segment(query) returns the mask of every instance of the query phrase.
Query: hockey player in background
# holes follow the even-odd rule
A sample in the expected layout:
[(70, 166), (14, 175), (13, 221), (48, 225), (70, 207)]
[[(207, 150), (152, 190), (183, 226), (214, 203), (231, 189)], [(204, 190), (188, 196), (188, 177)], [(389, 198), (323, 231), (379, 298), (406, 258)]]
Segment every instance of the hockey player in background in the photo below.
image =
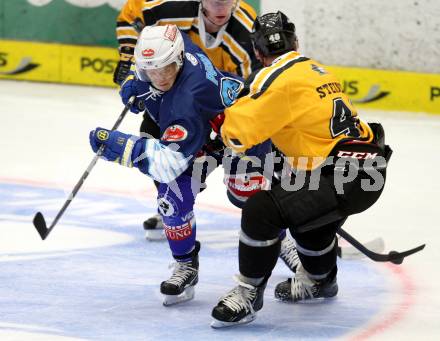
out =
[(244, 1), (236, 0), (165, 0), (159, 1), (137, 0), (127, 0), (117, 19), (117, 28), (116, 33), (119, 45), (120, 60), (114, 75), (114, 81), (119, 84), (123, 81), (129, 72), (138, 36), (143, 27), (148, 26), (174, 24), (183, 32), (187, 33), (193, 42), (203, 50), (218, 69), (239, 75), (245, 78), (255, 69), (261, 66), (255, 57), (250, 39), (250, 32), (256, 16), (255, 10)]
[[(200, 243), (196, 239), (196, 220), (193, 209), (195, 200), (209, 171), (206, 166), (206, 162), (198, 162), (200, 155), (207, 154), (202, 160), (208, 160), (208, 168), (213, 169), (223, 160), (221, 153), (223, 144), (219, 148), (210, 138), (211, 124), (236, 97), (243, 84), (240, 78), (225, 74), (217, 70), (200, 48), (193, 44), (186, 34), (181, 33), (175, 25), (144, 27), (135, 48), (135, 60), (134, 73), (129, 75), (122, 85), (121, 94), (123, 102), (127, 103), (134, 94), (137, 99), (131, 110), (138, 111), (137, 102), (143, 101), (149, 113), (158, 122), (160, 130), (160, 139), (150, 137), (139, 137), (101, 128), (96, 129), (90, 133), (90, 143), (95, 152), (104, 144), (103, 158), (130, 167), (135, 167), (158, 182), (158, 207), (164, 222), (166, 235), (173, 256), (176, 262), (172, 276), (161, 284), (160, 290), (165, 296), (164, 305), (169, 305), (192, 299), (194, 295), (194, 287), (198, 280), (198, 276)], [(253, 166), (250, 162), (248, 168), (233, 167), (233, 159), (230, 164), (228, 183), (240, 184), (229, 188), (236, 193), (244, 197), (252, 194), (270, 183), (270, 179), (265, 179), (260, 165)], [(262, 159), (272, 148), (269, 140), (249, 151), (248, 157), (256, 156)], [(248, 185), (243, 179), (249, 175), (253, 181)]]
[(273, 186), (270, 191), (259, 191), (247, 201), (243, 209), (239, 249), (239, 266), (238, 285), (219, 300), (212, 312), (213, 321), (211, 326), (217, 328), (250, 322), (256, 317), (256, 312), (262, 308), (265, 287), (275, 265), (280, 247), (279, 234), (282, 229), (288, 228), (295, 239), (300, 262), (294, 277), (278, 284), (275, 289), (275, 297), (281, 301), (294, 302), (334, 297), (338, 293), (336, 255), (337, 245), (336, 232), (348, 216), (364, 211), (378, 199), (383, 189), (387, 161), (391, 154), (390, 148), (384, 144), (384, 132), (380, 124), (365, 123), (359, 119), (356, 110), (342, 90), (341, 84), (327, 69), (317, 62), (301, 55), (297, 51), (298, 43), (294, 26), (282, 12), (265, 14), (255, 20), (252, 39), (257, 56), (265, 67), (247, 80), (245, 86), (236, 102), (225, 111), (225, 120), (221, 130), (224, 143), (238, 153), (242, 152), (266, 139), (270, 139), (287, 157), (293, 172), (285, 171), (279, 185)]
[[(234, 0), (168, 0), (158, 1), (136, 0), (127, 0), (117, 19), (117, 28), (116, 33), (119, 45), (120, 60), (114, 74), (114, 83), (121, 84), (128, 74), (132, 63), (134, 50), (139, 33), (144, 26), (174, 24), (178, 26), (180, 30), (187, 33), (193, 42), (201, 48), (208, 56), (211, 61), (219, 70), (228, 72), (247, 78), (253, 70), (262, 66), (255, 58), (250, 39), (250, 33), (256, 14), (254, 9), (244, 1)], [(146, 240), (159, 240), (164, 238), (163, 229), (163, 223), (160, 214), (156, 214), (145, 221), (143, 225), (146, 233)], [(159, 131), (157, 122), (153, 120), (149, 114), (145, 112), (140, 131), (159, 138)], [(159, 183), (155, 182), (157, 188)]]

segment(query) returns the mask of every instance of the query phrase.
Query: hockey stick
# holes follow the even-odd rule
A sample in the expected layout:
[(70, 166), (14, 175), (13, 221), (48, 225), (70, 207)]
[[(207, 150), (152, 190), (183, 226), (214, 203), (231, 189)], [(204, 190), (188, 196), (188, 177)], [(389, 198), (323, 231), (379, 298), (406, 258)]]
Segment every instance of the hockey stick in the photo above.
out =
[(348, 233), (344, 229), (340, 228), (337, 233), (357, 249), (369, 258), (374, 261), (381, 262), (390, 262), (396, 264), (401, 264), (405, 258), (424, 249), (425, 243), (419, 246), (409, 250), (403, 252), (391, 251), (387, 254), (383, 254), (372, 251), (367, 248)]
[[(34, 225), (42, 239), (45, 240), (57, 223), (76, 195), (95, 165), (102, 154), (105, 146), (101, 145), (86, 170), (82, 175), (80, 179), (77, 183), (67, 199), (61, 209), (56, 216), (49, 228), (48, 228), (44, 217), (41, 212), (37, 212), (33, 220)], [(127, 103), (124, 108), (111, 130), (116, 130), (119, 126), (127, 113), (137, 97), (132, 96)], [(143, 101), (138, 102), (143, 104)]]
[[(367, 256), (361, 252), (351, 245), (345, 246), (338, 246), (337, 250), (337, 254), (340, 258), (345, 259), (352, 260), (365, 258)], [(385, 249), (384, 240), (379, 237), (364, 243), (363, 244), (366, 248), (377, 253), (382, 253)]]

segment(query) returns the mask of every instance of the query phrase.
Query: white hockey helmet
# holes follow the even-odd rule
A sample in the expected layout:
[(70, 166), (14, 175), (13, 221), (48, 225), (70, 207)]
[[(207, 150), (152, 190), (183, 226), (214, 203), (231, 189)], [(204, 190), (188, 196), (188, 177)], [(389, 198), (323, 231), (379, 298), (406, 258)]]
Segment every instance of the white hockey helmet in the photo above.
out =
[(134, 52), (136, 72), (139, 78), (144, 81), (149, 81), (145, 71), (153, 69), (160, 69), (174, 62), (175, 62), (180, 69), (183, 63), (183, 58), (184, 44), (182, 36), (176, 25), (167, 25), (163, 26), (148, 26), (143, 29), (138, 39)]

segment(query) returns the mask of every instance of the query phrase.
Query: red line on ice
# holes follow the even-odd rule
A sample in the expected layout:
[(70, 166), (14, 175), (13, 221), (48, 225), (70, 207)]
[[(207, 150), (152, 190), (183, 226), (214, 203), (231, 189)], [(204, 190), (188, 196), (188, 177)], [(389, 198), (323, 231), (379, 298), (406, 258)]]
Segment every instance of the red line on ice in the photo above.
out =
[(396, 265), (388, 263), (385, 265), (390, 272), (395, 276), (401, 284), (401, 294), (402, 300), (398, 303), (396, 308), (386, 313), (385, 317), (381, 317), (379, 322), (374, 323), (366, 328), (366, 329), (350, 337), (349, 340), (366, 340), (393, 327), (399, 322), (404, 319), (405, 315), (414, 304), (415, 302), (415, 298), (416, 287), (410, 276), (401, 265)]

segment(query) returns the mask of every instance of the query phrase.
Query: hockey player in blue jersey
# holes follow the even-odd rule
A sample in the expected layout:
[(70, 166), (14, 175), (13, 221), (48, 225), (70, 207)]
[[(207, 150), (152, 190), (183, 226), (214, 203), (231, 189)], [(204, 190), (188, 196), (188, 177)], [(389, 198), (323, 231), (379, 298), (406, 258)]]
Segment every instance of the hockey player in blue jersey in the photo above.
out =
[[(194, 286), (198, 280), (198, 253), (201, 245), (196, 239), (196, 221), (193, 209), (196, 195), (199, 191), (208, 172), (206, 162), (200, 163), (197, 157), (204, 153), (214, 157), (203, 159), (211, 165), (217, 166), (219, 159), (217, 152), (210, 141), (211, 123), (229, 105), (234, 101), (242, 86), (241, 80), (236, 77), (222, 73), (215, 68), (206, 55), (172, 24), (166, 26), (146, 27), (141, 34), (135, 49), (135, 62), (134, 71), (122, 85), (121, 94), (124, 104), (131, 96), (136, 95), (137, 101), (143, 101), (152, 119), (157, 122), (160, 129), (160, 139), (133, 136), (116, 131), (98, 128), (90, 133), (90, 142), (95, 153), (101, 145), (106, 145), (102, 157), (129, 167), (135, 167), (160, 183), (158, 190), (158, 206), (165, 225), (165, 232), (173, 256), (176, 261), (172, 276), (161, 284), (161, 293), (165, 295), (164, 305), (169, 305), (192, 299), (194, 295)], [(230, 167), (227, 183), (231, 193), (230, 198), (239, 201), (268, 185), (271, 181), (263, 177), (262, 167), (240, 169), (235, 162), (235, 167)], [(270, 141), (254, 148), (248, 155), (255, 155), (262, 159), (270, 150)], [(132, 111), (138, 112), (136, 102), (132, 107)]]

